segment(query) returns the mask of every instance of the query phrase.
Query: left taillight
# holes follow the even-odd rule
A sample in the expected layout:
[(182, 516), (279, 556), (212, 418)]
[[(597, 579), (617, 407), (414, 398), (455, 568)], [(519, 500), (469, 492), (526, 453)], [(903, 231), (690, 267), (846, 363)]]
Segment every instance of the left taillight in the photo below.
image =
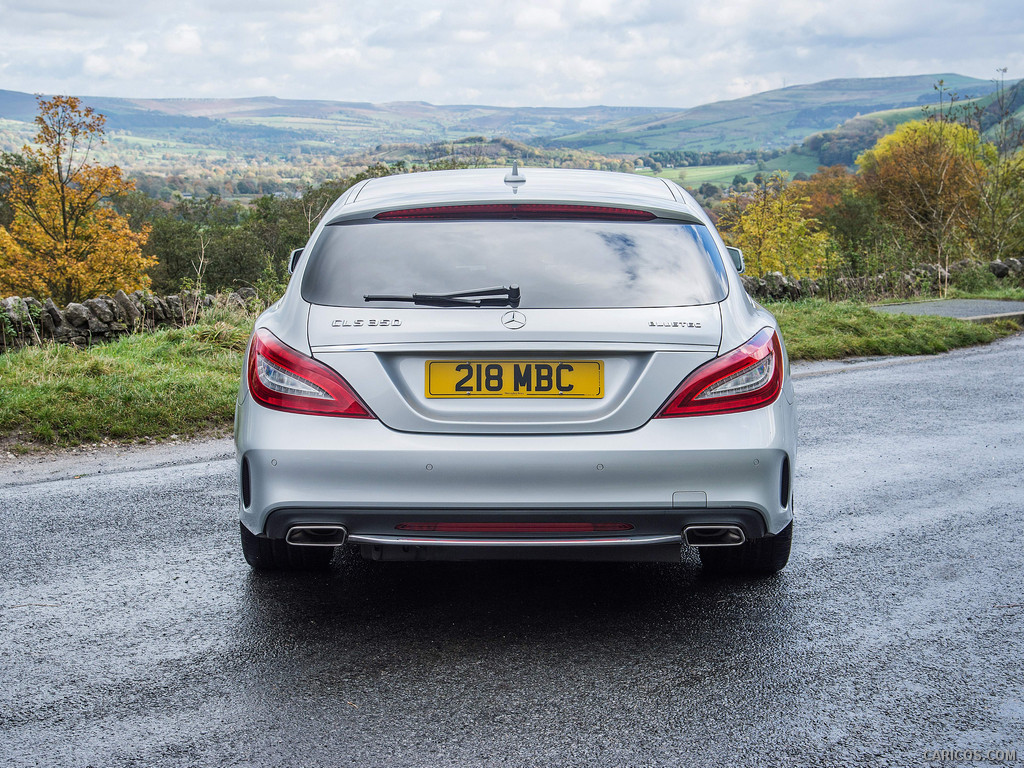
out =
[(778, 335), (772, 328), (764, 328), (744, 344), (705, 364), (689, 375), (658, 412), (654, 418), (732, 413), (753, 410), (773, 403), (782, 389), (783, 377), (782, 349)]
[(247, 380), (250, 393), (257, 402), (269, 408), (296, 413), (355, 418), (375, 418), (342, 377), (322, 363), (286, 345), (267, 329), (258, 329), (252, 338), (247, 365)]

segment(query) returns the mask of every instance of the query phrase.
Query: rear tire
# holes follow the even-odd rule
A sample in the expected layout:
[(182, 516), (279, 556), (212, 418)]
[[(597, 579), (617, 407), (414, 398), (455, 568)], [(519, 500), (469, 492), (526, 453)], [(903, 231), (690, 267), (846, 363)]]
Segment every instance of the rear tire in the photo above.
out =
[(242, 551), (247, 562), (255, 570), (263, 572), (276, 571), (299, 571), (322, 570), (328, 567), (335, 552), (336, 547), (316, 547), (291, 545), (282, 539), (272, 539), (255, 535), (247, 529), (245, 525), (240, 523)]
[(786, 566), (791, 552), (793, 529), (792, 522), (776, 535), (749, 540), (740, 546), (722, 547), (702, 547), (699, 551), (702, 567), (706, 572), (717, 575), (743, 575), (766, 576), (776, 573)]

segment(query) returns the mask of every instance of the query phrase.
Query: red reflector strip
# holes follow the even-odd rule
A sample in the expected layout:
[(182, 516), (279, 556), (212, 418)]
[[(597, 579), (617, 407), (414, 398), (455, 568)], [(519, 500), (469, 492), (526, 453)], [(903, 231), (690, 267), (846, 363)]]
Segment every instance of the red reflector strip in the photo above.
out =
[(396, 524), (396, 530), (423, 532), (506, 533), (554, 533), (628, 531), (634, 528), (633, 524), (623, 523), (554, 522), (545, 523), (525, 522), (462, 523), (458, 522), (413, 523)]
[(480, 204), (425, 207), (381, 212), (376, 215), (375, 219), (388, 221), (438, 219), (486, 219), (490, 220), (513, 219), (629, 221), (645, 221), (657, 218), (655, 214), (647, 211), (626, 208), (582, 205), (536, 204)]

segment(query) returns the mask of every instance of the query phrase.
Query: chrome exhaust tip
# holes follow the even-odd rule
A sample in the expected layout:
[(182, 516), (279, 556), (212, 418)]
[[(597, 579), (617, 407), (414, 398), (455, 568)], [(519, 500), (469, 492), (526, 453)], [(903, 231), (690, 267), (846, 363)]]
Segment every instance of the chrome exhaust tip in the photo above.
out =
[(314, 525), (300, 525), (292, 526), (286, 534), (285, 541), (289, 544), (297, 546), (313, 546), (336, 547), (344, 544), (348, 535), (346, 527), (338, 525)]
[(741, 527), (734, 525), (692, 525), (683, 529), (684, 540), (689, 546), (700, 547), (740, 546), (747, 540)]

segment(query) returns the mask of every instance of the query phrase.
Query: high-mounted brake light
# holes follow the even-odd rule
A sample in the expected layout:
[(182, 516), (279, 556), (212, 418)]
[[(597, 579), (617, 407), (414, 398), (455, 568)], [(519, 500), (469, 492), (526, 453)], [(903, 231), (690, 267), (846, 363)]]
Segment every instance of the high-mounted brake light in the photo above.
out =
[(732, 413), (757, 409), (773, 403), (781, 391), (783, 378), (781, 342), (776, 332), (770, 328), (764, 328), (743, 345), (706, 363), (688, 376), (660, 410), (654, 418)]
[(247, 370), (248, 387), (254, 399), (268, 408), (296, 413), (355, 418), (375, 418), (345, 381), (328, 366), (287, 346), (267, 329), (258, 329), (250, 346)]
[(521, 219), (546, 220), (648, 221), (658, 217), (649, 211), (625, 208), (584, 205), (556, 204), (477, 204), (469, 205), (437, 206), (387, 211), (376, 214), (375, 219), (387, 221), (431, 220), (508, 220)]

